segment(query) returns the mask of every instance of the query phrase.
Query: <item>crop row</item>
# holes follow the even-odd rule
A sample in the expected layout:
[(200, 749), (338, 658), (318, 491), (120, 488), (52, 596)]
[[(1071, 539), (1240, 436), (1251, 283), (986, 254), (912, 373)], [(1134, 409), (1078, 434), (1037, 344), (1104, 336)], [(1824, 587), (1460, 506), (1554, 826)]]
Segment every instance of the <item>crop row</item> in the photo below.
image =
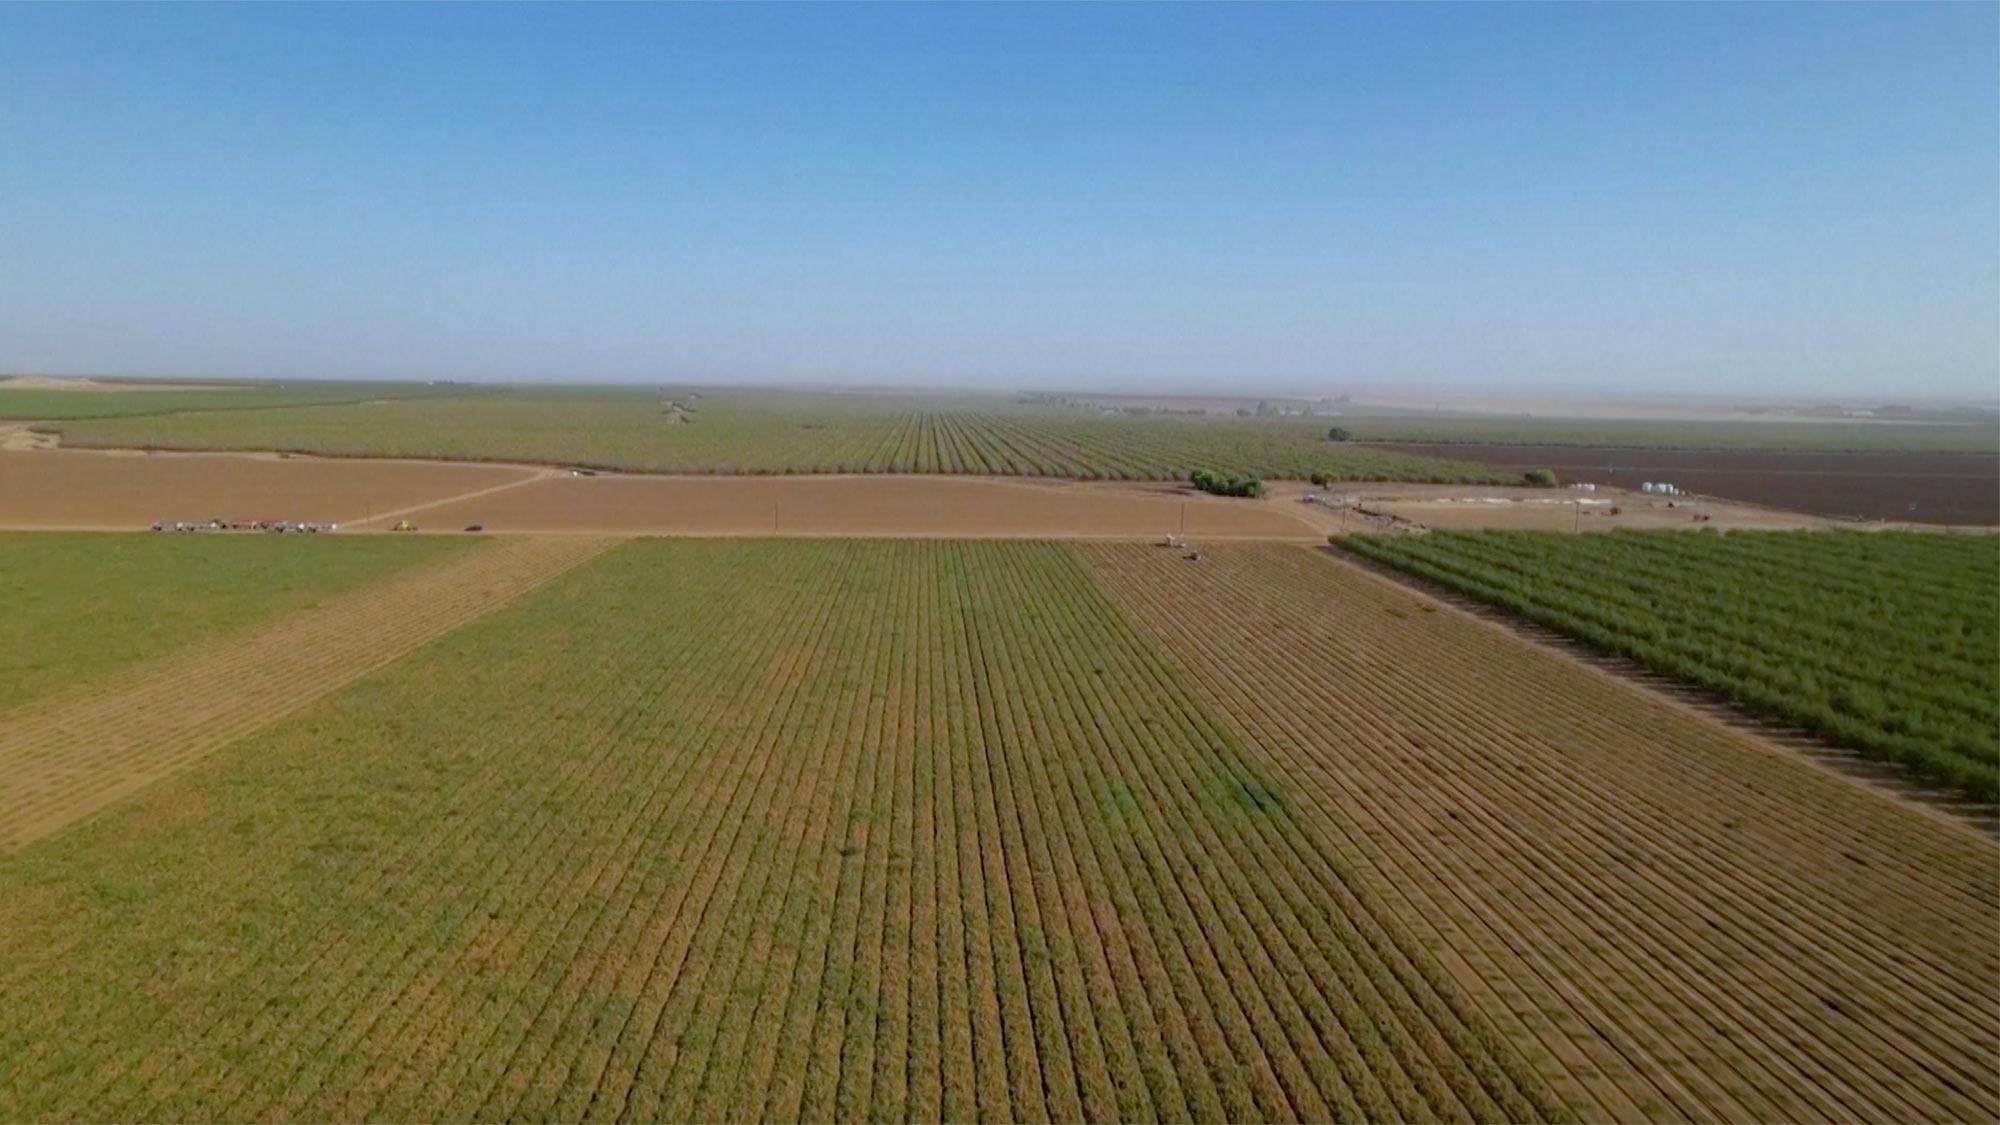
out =
[(0, 1116), (23, 1117), (846, 1119), (1529, 1119), (1559, 1112), (1535, 1077), (1476, 1015), (1428, 952), (1389, 921), (1255, 753), (1128, 627), (1066, 547), (1028, 544), (680, 541), (631, 544), (79, 830), (28, 849), (0, 870), (0, 987), (16, 1017), (0, 1030)]
[(1471, 983), (1483, 1007), (1589, 1119), (1989, 1119), (2000, 1106), (2000, 1084), (1987, 1064), (2000, 1040), (1982, 1005), (2000, 977), (1990, 930), (1999, 895), (1989, 841), (1465, 616), (1441, 611), (1392, 583), (1293, 546), (1216, 545), (1198, 567), (1142, 545), (1093, 545), (1083, 549), (1120, 603), (1254, 739), (1292, 788), (1299, 817), (1316, 821), (1390, 906)]
[(1396, 538), (1350, 537), (1340, 543), (1359, 554), (1469, 595), (1872, 756), (1905, 764), (1919, 774), (1988, 801), (2000, 796), (2000, 619), (2000, 539), (1965, 536), (1839, 533), (1620, 533), (1601, 537), (1479, 531)]
[(977, 399), (936, 402), (885, 396), (711, 394), (669, 409), (637, 396), (495, 393), (438, 399), (79, 420), (60, 424), (68, 444), (173, 448), (254, 448), (326, 453), (531, 461), (657, 471), (740, 473), (964, 473), (1096, 479), (1179, 480), (1198, 467), (1241, 476), (1305, 479), (1318, 472), (1342, 479), (1478, 481), (1516, 478), (1489, 468), (1328, 442), (1316, 427), (1279, 420), (1207, 420), (1111, 417)]

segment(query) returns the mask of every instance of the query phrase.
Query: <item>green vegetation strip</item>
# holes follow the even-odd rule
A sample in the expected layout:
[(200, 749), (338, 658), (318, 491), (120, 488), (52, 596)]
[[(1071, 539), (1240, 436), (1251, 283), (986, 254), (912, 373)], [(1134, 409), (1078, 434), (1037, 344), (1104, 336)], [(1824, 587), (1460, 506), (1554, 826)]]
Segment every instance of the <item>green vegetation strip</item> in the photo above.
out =
[(352, 404), (76, 420), (59, 424), (66, 445), (181, 449), (265, 449), (315, 453), (535, 462), (650, 471), (736, 473), (957, 473), (1097, 479), (1182, 480), (1197, 468), (1230, 476), (1303, 480), (1317, 472), (1339, 479), (1517, 483), (1519, 474), (1463, 462), (1432, 459), (1330, 442), (1319, 426), (1281, 420), (1204, 420), (1102, 416), (1066, 408), (1028, 406), (999, 397), (622, 390), (560, 392), (537, 390), (425, 399), (387, 399)]
[(1257, 752), (1143, 641), (1068, 547), (1023, 543), (637, 541), (67, 833), (0, 860), (0, 1117), (11, 1119), (1263, 1120), (1520, 1119), (1560, 1113), (1531, 1071), (1484, 1023), (1421, 944), (1395, 926)]
[(285, 385), (244, 385), (195, 390), (125, 390), (109, 392), (0, 387), (0, 420), (60, 421), (126, 418), (193, 412), (225, 412), (425, 398), (474, 392), (478, 389), (465, 386), (362, 382), (304, 382)]
[(135, 535), (76, 533), (0, 533), (0, 698), (0, 710), (67, 688), (83, 689), (109, 672), (313, 603), (334, 594), (368, 585), (404, 568), (463, 549), (469, 542), (455, 539), (276, 535)]
[(1782, 532), (1691, 533), (1663, 531), (1578, 536), (1527, 532), (1439, 532), (1421, 536), (1348, 536), (1336, 542), (1360, 555), (1463, 593), (1877, 759), (1902, 763), (1921, 776), (1987, 802), (2000, 795), (2000, 537), (1908, 533)]

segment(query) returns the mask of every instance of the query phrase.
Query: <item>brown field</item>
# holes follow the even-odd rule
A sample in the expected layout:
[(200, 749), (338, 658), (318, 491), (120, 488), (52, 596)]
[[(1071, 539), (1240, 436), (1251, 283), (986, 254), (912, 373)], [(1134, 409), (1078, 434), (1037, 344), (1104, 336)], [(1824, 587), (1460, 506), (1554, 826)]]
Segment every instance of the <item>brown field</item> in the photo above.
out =
[(1587, 1119), (1992, 1120), (2000, 1110), (2000, 1032), (1992, 1013), (2000, 982), (1995, 851), (1990, 840), (1935, 811), (1904, 802), (1317, 552), (1278, 546), (1222, 545), (1196, 568), (1143, 548), (1083, 547), (1119, 600), (1250, 735), (1314, 819), (1398, 911)]
[(1586, 481), (1635, 490), (1645, 481), (1665, 480), (1691, 492), (1829, 517), (1967, 525), (2000, 524), (2000, 455), (1962, 453), (1772, 452), (1651, 449), (1603, 447), (1444, 443), (1440, 444), (1384, 444), (1382, 448), (1416, 455), (1465, 459), (1498, 466), (1552, 468), (1563, 481)]
[(236, 517), (349, 522), (514, 481), (532, 479), (539, 471), (510, 466), (394, 461), (343, 461), (230, 454), (154, 454), (47, 449), (29, 451), (0, 449), (0, 526), (16, 528), (142, 529), (155, 520)]
[(0, 390), (64, 391), (82, 393), (97, 393), (199, 391), (239, 389), (227, 385), (166, 381), (133, 381), (127, 382), (100, 380), (83, 377), (10, 376), (0, 379)]
[[(1283, 481), (1271, 487), (1267, 498), (1329, 533), (1387, 529), (1400, 524), (1443, 530), (1498, 530), (1577, 531), (1713, 529), (1816, 530), (1857, 526), (1817, 516), (1704, 497), (1671, 498), (1609, 489), (1584, 494), (1570, 490), (1508, 486), (1406, 484), (1393, 482), (1336, 484), (1323, 489)], [(1302, 502), (1307, 493), (1321, 493), (1355, 506), (1350, 511)], [(1869, 524), (1869, 529), (1907, 525)]]
[(1179, 531), (1206, 539), (1257, 538), (1308, 540), (1318, 538), (1314, 527), (1288, 510), (1254, 502), (1233, 501), (1154, 486), (923, 476), (673, 477), (561, 475), (475, 499), (441, 505), (412, 516), (423, 527), (449, 528), (478, 523), (490, 531), (575, 531), (720, 536), (740, 535), (995, 538), (1152, 538)]
[(581, 477), (543, 468), (419, 461), (295, 458), (245, 454), (148, 454), (74, 450), (0, 451), (0, 528), (141, 529), (155, 520), (241, 516), (336, 521), (351, 529), (382, 528), (404, 515), (425, 531), (451, 531), (476, 523), (493, 532), (570, 532), (717, 536), (768, 535), (984, 538), (1153, 538), (1172, 531), (1209, 538), (1315, 539), (1316, 526), (1289, 507), (1209, 497), (1172, 485), (1090, 483), (969, 477), (884, 475), (768, 477), (604, 475)]
[(135, 666), (111, 678), (0, 713), (0, 852), (47, 835), (191, 763), (217, 747), (264, 726), (537, 587), (602, 551), (608, 543), (574, 536), (485, 543), (475, 550), (333, 599), (243, 633)]

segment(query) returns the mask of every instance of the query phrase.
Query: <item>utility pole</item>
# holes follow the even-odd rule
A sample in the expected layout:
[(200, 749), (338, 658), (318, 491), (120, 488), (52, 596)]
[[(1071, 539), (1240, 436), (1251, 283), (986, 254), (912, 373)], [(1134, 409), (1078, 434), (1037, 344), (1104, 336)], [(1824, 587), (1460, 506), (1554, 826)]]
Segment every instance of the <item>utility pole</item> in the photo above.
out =
[(1580, 531), (1581, 499), (1574, 500), (1573, 534)]
[(1184, 536), (1186, 531), (1186, 520), (1187, 500), (1182, 500), (1180, 508), (1179, 534)]

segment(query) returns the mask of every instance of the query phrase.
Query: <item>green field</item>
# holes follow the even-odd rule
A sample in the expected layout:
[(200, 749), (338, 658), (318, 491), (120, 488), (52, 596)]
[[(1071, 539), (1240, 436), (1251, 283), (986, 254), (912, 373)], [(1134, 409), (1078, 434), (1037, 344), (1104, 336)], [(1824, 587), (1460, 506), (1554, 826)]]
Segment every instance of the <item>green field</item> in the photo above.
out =
[(1349, 536), (1338, 542), (1361, 555), (1462, 592), (1841, 744), (1878, 758), (1903, 763), (1921, 775), (1989, 801), (2000, 797), (2000, 538), (1989, 536), (1786, 532), (1695, 534), (1668, 531), (1577, 536), (1518, 532), (1434, 533), (1422, 536)]
[[(1139, 419), (1020, 404), (1005, 397), (860, 395), (819, 392), (702, 392), (591, 388), (568, 391), (538, 389), (433, 399), (74, 420), (57, 424), (67, 444), (184, 449), (275, 449), (306, 452), (527, 461), (655, 471), (738, 473), (966, 473), (1116, 479), (1181, 479), (1196, 467), (1264, 477), (1304, 478), (1319, 471), (1350, 479), (1468, 481), (1517, 479), (1514, 475), (1473, 464), (1426, 459), (1327, 442), (1322, 428), (1290, 420)], [(669, 400), (687, 407), (684, 422), (666, 411)]]
[(1535, 1118), (1559, 1112), (1542, 1085), (1470, 1008), (1429, 953), (1393, 923), (1261, 758), (1127, 625), (1070, 549), (1048, 544), (636, 542), (91, 821), (0, 862), (0, 1117), (11, 1119), (1116, 1119)]
[(0, 688), (0, 710), (65, 687), (87, 683), (117, 669), (376, 581), (395, 571), (463, 548), (467, 543), (456, 539), (253, 535), (131, 535), (72, 533), (0, 533)]
[(1246, 477), (1305, 479), (1318, 471), (1346, 479), (1510, 482), (1518, 477), (1506, 469), (1416, 457), (1326, 439), (1331, 425), (1343, 425), (1358, 441), (1484, 442), (1775, 450), (1994, 451), (2000, 438), (1992, 425), (1617, 421), (1478, 417), (1194, 417), (1101, 410), (1000, 395), (626, 387), (485, 387), (320, 383), (238, 391), (102, 394), (0, 390), (0, 417), (40, 418), (72, 445), (192, 449), (274, 449), (301, 452), (527, 461), (649, 471), (740, 473), (966, 473), (1147, 480), (1180, 479), (1198, 467)]
[(358, 403), (373, 400), (423, 398), (475, 393), (477, 389), (462, 385), (432, 385), (413, 383), (303, 381), (283, 384), (246, 384), (199, 390), (126, 390), (113, 393), (0, 386), (0, 421), (15, 420), (72, 421), (138, 417), (193, 412), (227, 412), (331, 404)]

